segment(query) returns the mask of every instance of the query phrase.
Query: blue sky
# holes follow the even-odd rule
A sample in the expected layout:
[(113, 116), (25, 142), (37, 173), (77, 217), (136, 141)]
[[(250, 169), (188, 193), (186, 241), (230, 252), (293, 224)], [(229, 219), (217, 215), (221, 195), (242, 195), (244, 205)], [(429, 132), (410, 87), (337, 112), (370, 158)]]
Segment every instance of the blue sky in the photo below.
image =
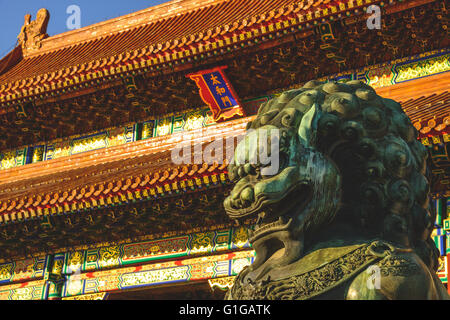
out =
[(24, 21), (24, 16), (28, 13), (32, 15), (32, 20), (34, 20), (37, 12), (40, 8), (45, 8), (49, 10), (50, 14), (50, 19), (47, 32), (50, 36), (68, 31), (66, 22), (70, 15), (66, 13), (67, 9), (70, 5), (76, 5), (80, 7), (81, 11), (81, 28), (95, 23), (110, 19), (166, 2), (168, 0), (11, 0), (0, 0), (0, 59), (4, 56), (15, 46), (16, 40)]

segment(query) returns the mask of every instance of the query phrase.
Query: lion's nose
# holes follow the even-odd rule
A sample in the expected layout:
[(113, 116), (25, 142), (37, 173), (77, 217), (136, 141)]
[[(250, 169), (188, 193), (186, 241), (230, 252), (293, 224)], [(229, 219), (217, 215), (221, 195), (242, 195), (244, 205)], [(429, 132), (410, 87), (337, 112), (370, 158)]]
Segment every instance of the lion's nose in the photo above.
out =
[(232, 192), (230, 196), (226, 201), (231, 207), (235, 209), (239, 209), (250, 206), (252, 202), (253, 204), (254, 198), (254, 191), (252, 187), (248, 186), (239, 192)]
[(253, 188), (249, 187), (246, 187), (240, 194), (240, 198), (244, 204), (245, 205), (247, 205), (253, 202), (254, 200), (254, 192)]

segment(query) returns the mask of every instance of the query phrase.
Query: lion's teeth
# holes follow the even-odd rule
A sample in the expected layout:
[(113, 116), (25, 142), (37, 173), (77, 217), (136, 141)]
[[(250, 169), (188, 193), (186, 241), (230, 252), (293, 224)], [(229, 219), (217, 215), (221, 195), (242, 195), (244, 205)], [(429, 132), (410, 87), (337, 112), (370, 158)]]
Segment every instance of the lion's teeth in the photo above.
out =
[(288, 224), (290, 224), (291, 220), (283, 216), (280, 216), (277, 221), (265, 224), (257, 223), (254, 228), (254, 230), (252, 233), (252, 237), (257, 234), (263, 233), (265, 231), (272, 228), (283, 228), (288, 227)]

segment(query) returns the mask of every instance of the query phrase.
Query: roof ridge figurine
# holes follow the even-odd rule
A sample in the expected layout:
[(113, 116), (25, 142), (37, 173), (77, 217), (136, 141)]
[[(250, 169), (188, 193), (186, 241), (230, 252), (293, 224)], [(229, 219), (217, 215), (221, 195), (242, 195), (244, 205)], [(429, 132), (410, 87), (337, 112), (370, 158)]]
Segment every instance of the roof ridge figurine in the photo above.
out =
[(31, 14), (26, 14), (24, 18), (24, 25), (22, 26), (20, 34), (18, 36), (18, 43), (22, 48), (24, 53), (40, 49), (42, 40), (48, 37), (47, 28), (50, 17), (49, 11), (45, 8), (41, 8), (37, 13), (35, 20), (31, 20)]

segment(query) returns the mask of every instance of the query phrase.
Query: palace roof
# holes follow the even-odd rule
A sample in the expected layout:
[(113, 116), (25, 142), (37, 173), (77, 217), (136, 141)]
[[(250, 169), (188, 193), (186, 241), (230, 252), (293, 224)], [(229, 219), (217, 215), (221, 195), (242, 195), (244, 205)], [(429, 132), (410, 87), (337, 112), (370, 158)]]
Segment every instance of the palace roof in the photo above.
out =
[[(171, 191), (174, 184), (201, 176), (226, 173), (226, 162), (218, 163), (174, 164), (170, 151), (181, 144), (192, 143), (201, 144), (203, 149), (209, 142), (225, 137), (238, 137), (244, 133), (246, 125), (253, 117), (247, 117), (191, 131), (148, 139), (127, 144), (88, 152), (13, 168), (0, 171), (0, 224), (11, 221), (32, 219), (36, 216), (30, 214), (38, 209), (56, 207), (55, 212), (61, 213), (79, 210), (71, 207), (73, 203), (81, 204), (93, 201), (97, 202), (99, 198), (112, 198), (118, 194), (130, 193), (134, 196), (135, 192), (168, 185), (166, 191)], [(404, 85), (397, 85), (377, 90), (378, 94), (386, 97), (398, 99), (413, 123), (424, 137), (433, 130), (433, 135), (441, 135), (448, 132), (450, 94), (444, 85), (448, 80), (450, 72), (426, 79), (436, 84), (433, 94), (428, 93), (426, 86), (420, 86), (425, 79), (415, 80)], [(226, 155), (225, 144), (222, 147), (224, 159)], [(411, 88), (416, 88), (414, 94), (410, 93)], [(64, 203), (71, 204), (64, 209)]]
[(42, 209), (54, 206), (64, 207), (64, 203), (83, 202), (90, 201), (94, 198), (105, 197), (114, 197), (119, 193), (124, 194), (138, 190), (146, 190), (167, 184), (171, 187), (175, 183), (185, 180), (193, 179), (204, 174), (208, 175), (226, 173), (227, 161), (220, 163), (174, 164), (171, 157), (171, 150), (178, 146), (195, 142), (204, 146), (209, 142), (224, 137), (237, 137), (244, 133), (246, 124), (252, 117), (234, 120), (205, 129), (199, 129), (188, 132), (144, 140), (120, 146), (94, 151), (0, 171), (0, 223), (5, 222), (4, 218), (6, 213), (28, 212), (24, 215), (10, 217), (14, 220), (34, 218), (28, 214), (30, 208), (36, 211), (38, 207)]
[[(177, 109), (200, 105), (198, 92), (193, 83), (185, 78), (186, 72), (220, 64), (227, 65), (230, 80), (243, 97), (256, 98), (272, 90), (290, 87), (311, 79), (420, 54), (425, 56), (424, 51), (446, 48), (449, 40), (441, 37), (444, 22), (440, 20), (445, 10), (438, 0), (409, 0), (400, 2), (390, 1), (383, 10), (390, 22), (379, 31), (368, 31), (362, 9), (380, 0), (329, 0), (307, 1), (279, 0), (181, 0), (171, 2), (98, 24), (47, 38), (41, 34), (43, 40), (30, 46), (23, 42), (0, 62), (0, 145), (12, 148), (91, 131), (173, 112)], [(153, 138), (0, 171), (0, 259), (18, 255), (33, 254), (48, 244), (50, 249), (101, 241), (108, 237), (120, 239), (137, 229), (147, 233), (169, 228), (178, 228), (175, 223), (183, 223), (189, 227), (192, 221), (211, 220), (210, 226), (216, 224), (222, 212), (222, 197), (229, 185), (226, 175), (226, 163), (175, 165), (171, 160), (171, 149), (183, 139), (204, 146), (214, 139), (225, 136), (237, 137), (243, 133), (250, 118), (243, 118), (193, 131)], [(398, 100), (422, 135), (446, 133), (449, 122), (448, 71), (420, 79), (414, 78), (377, 90), (381, 96)], [(204, 196), (212, 197), (213, 209), (198, 205), (193, 209), (183, 204), (198, 200)], [(142, 210), (170, 212), (170, 218), (160, 219), (151, 212), (142, 218), (135, 207), (143, 202)], [(318, 24), (330, 26), (330, 30), (320, 30)], [(156, 209), (162, 202), (166, 201), (166, 209)], [(434, 52), (429, 57), (442, 56), (442, 52)], [(116, 216), (124, 213), (125, 218), (121, 220)], [(150, 224), (150, 230), (143, 226), (144, 222)], [(208, 196), (208, 188), (215, 188)]]
[[(39, 49), (25, 51), (21, 60), (0, 76), (0, 97), (8, 93), (21, 92), (25, 89), (60, 80), (74, 80), (73, 76), (114, 67), (127, 65), (131, 62), (146, 65), (156, 64), (153, 59), (164, 61), (173, 59), (165, 55), (177, 54), (181, 57), (190, 55), (190, 51), (196, 48), (202, 52), (201, 45), (207, 45), (217, 37), (240, 35), (245, 27), (257, 30), (257, 26), (261, 27), (272, 21), (285, 20), (291, 15), (309, 8), (311, 4), (289, 0), (210, 0), (204, 1), (176, 0), (158, 6), (149, 8), (135, 13), (44, 39)], [(16, 61), (17, 51), (13, 58), (7, 56), (2, 63), (10, 59)], [(315, 7), (321, 7), (322, 0), (314, 2)]]
[[(430, 57), (434, 72), (428, 67), (426, 75), (434, 74), (445, 67), (445, 49), (450, 43), (448, 37), (444, 37), (446, 25), (444, 17), (446, 9), (441, 0), (412, 0), (383, 2), (379, 0), (327, 0), (311, 1), (275, 0), (262, 1), (246, 0), (228, 0), (202, 1), (185, 0), (171, 2), (91, 26), (46, 38), (46, 33), (35, 37), (24, 37), (29, 31), (25, 24), (18, 39), (42, 39), (31, 43), (24, 41), (0, 62), (0, 151), (7, 151), (68, 137), (75, 136), (176, 113), (204, 105), (194, 82), (185, 75), (214, 66), (226, 66), (227, 77), (242, 101), (248, 101), (316, 79), (354, 70), (353, 80), (368, 77), (368, 67), (393, 62), (401, 65), (406, 57)], [(388, 22), (379, 30), (367, 30), (365, 8), (373, 4), (380, 4)]]
[[(31, 96), (40, 96), (44, 93), (101, 78), (112, 78), (118, 74), (129, 74), (134, 71), (187, 60), (196, 55), (226, 52), (233, 46), (246, 46), (249, 40), (266, 37), (277, 32), (294, 29), (314, 21), (326, 21), (334, 16), (343, 17), (359, 13), (358, 8), (363, 8), (381, 1), (375, 0), (327, 0), (305, 1), (283, 0), (208, 0), (204, 1), (188, 0), (176, 0), (167, 3), (114, 19), (43, 39), (37, 44), (30, 47), (24, 44), (0, 61), (0, 102), (6, 102)], [(435, 1), (433, 0), (408, 1), (403, 9)]]
[[(145, 234), (158, 234), (175, 230), (191, 231), (199, 227), (208, 229), (222, 225), (224, 220), (229, 224), (221, 207), (222, 195), (229, 186), (226, 167), (228, 161), (216, 161), (195, 163), (190, 159), (178, 164), (173, 162), (171, 152), (176, 146), (188, 146), (193, 156), (199, 145), (203, 148), (211, 141), (225, 137), (237, 137), (244, 133), (247, 122), (252, 118), (242, 118), (202, 129), (139, 141), (128, 144), (5, 170), (0, 173), (0, 224), (4, 233), (0, 237), (0, 260), (23, 255), (18, 248), (28, 248), (27, 254), (37, 254), (50, 250), (60, 250), (64, 242), (69, 246), (91, 243), (138, 237)], [(233, 154), (234, 146), (223, 143), (222, 148), (224, 154)], [(17, 227), (24, 232), (20, 240), (15, 242)], [(42, 245), (42, 237), (46, 237), (46, 245)], [(132, 217), (130, 211), (140, 215)], [(176, 153), (182, 156), (186, 150)], [(148, 219), (139, 220), (148, 214)], [(51, 224), (47, 229), (46, 220)], [(67, 233), (74, 233), (70, 238)], [(51, 242), (50, 248), (44, 249)], [(197, 147), (192, 151), (194, 143)]]
[(437, 75), (378, 89), (377, 92), (381, 96), (396, 100), (401, 102), (402, 107), (419, 133), (420, 137), (440, 135), (444, 133), (449, 133), (450, 129), (450, 95), (448, 83), (450, 82), (450, 73), (446, 72)]
[[(71, 246), (92, 243), (107, 236), (109, 241), (121, 239), (132, 230), (135, 234), (149, 231), (142, 223), (149, 223), (153, 233), (164, 232), (174, 227), (174, 223), (180, 223), (179, 230), (190, 230), (191, 223), (211, 227), (221, 223), (223, 194), (227, 192), (230, 185), (227, 175), (227, 161), (210, 163), (178, 164), (173, 162), (171, 152), (179, 143), (201, 145), (203, 150), (211, 141), (225, 137), (237, 138), (243, 134), (252, 116), (213, 125), (205, 128), (130, 143), (8, 169), (0, 171), (0, 224), (4, 233), (0, 242), (0, 260), (10, 258), (21, 248), (26, 248), (28, 254), (41, 252), (43, 242), (53, 241), (50, 250), (60, 250), (63, 245)], [(448, 114), (449, 94), (447, 88), (438, 84), (447, 82), (450, 72), (426, 78), (436, 84), (436, 93), (430, 94), (426, 86), (419, 86), (425, 79), (414, 80), (406, 83), (378, 89), (378, 93), (385, 97), (394, 97), (401, 102), (413, 122), (430, 126), (431, 122), (441, 123), (443, 119), (436, 119), (433, 114)], [(191, 204), (204, 197), (209, 198), (207, 207), (202, 204)], [(220, 148), (225, 158), (228, 148), (235, 148), (223, 143)], [(433, 126), (431, 130), (445, 134), (445, 130)], [(141, 217), (140, 211), (152, 211)], [(104, 225), (112, 231), (104, 234)], [(421, 116), (417, 116), (417, 110), (422, 110)], [(158, 217), (169, 212), (170, 216)], [(22, 234), (19, 242), (14, 240)], [(197, 152), (191, 148), (192, 156)], [(416, 88), (414, 93), (410, 92), (411, 88)], [(73, 233), (73, 237), (66, 236)]]

